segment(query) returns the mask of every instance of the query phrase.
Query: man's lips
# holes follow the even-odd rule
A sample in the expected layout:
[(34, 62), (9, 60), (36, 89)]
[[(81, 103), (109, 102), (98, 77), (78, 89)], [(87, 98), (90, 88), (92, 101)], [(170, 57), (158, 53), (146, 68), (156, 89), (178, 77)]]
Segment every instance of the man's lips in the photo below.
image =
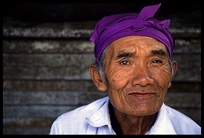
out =
[(154, 95), (156, 94), (151, 92), (144, 93), (146, 92), (132, 92), (134, 93), (130, 93), (129, 95), (140, 98), (147, 98)]

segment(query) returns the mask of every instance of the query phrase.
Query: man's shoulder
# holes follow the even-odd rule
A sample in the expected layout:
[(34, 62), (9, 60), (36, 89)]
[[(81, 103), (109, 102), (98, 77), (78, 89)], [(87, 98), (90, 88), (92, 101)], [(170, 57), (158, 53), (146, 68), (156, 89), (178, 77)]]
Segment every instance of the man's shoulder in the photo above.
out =
[[(87, 105), (82, 106), (75, 109), (71, 111), (65, 113), (59, 116), (54, 122), (52, 127), (54, 127), (53, 128), (57, 127), (55, 128), (61, 129), (59, 133), (76, 133), (77, 135), (77, 132), (74, 132), (80, 129), (80, 130), (83, 134), (83, 131), (81, 130), (85, 130), (88, 124), (87, 125), (86, 117), (88, 117), (95, 113), (104, 103), (108, 101), (108, 97), (104, 97), (104, 98), (99, 99)], [(52, 130), (53, 129), (51, 127), (51, 132)]]
[(61, 115), (59, 118), (62, 118), (63, 120), (69, 118), (69, 119), (78, 117), (80, 118), (84, 118), (93, 114), (94, 113), (107, 101), (108, 97), (104, 97), (104, 98), (99, 99), (87, 105), (82, 106), (68, 112)]
[(166, 106), (167, 112), (172, 123), (174, 128), (178, 135), (179, 134), (199, 134), (201, 133), (201, 129), (199, 125), (190, 118), (182, 113), (168, 106)]

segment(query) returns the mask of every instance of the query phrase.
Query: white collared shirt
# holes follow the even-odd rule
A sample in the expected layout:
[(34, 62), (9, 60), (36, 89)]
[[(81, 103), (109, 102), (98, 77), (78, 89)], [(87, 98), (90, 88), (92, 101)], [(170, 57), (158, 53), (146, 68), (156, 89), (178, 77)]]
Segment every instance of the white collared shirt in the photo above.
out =
[[(87, 105), (78, 108), (72, 111), (66, 113), (57, 118), (54, 122), (51, 128), (50, 133), (51, 134), (112, 134), (116, 134), (112, 128), (110, 118), (108, 105), (109, 101), (109, 97), (105, 97), (95, 101)], [(146, 135), (157, 134), (201, 134), (201, 127), (188, 117), (176, 110), (170, 107), (163, 104), (158, 113), (157, 118), (154, 124), (151, 128), (146, 134)]]

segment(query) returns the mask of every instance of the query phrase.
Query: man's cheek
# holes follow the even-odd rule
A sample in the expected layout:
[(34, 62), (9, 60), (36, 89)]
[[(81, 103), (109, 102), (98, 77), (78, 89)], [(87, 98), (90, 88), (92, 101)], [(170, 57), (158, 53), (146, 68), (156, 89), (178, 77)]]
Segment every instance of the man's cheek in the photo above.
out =
[(169, 76), (169, 72), (166, 70), (157, 71), (159, 70), (152, 72), (151, 74), (151, 78), (153, 78), (153, 79), (157, 85), (160, 90), (161, 91), (167, 90), (166, 89), (168, 86), (168, 84), (170, 77), (167, 76)]
[(108, 74), (109, 78), (108, 76), (110, 83), (112, 83), (115, 87), (119, 88), (126, 84), (128, 79), (128, 76), (130, 76), (128, 71), (126, 70), (128, 69), (124, 69), (117, 67), (119, 68), (115, 68), (115, 69), (109, 71), (109, 76)]
[(170, 67), (166, 66), (165, 67), (155, 68), (150, 68), (149, 70), (152, 77), (152, 78), (156, 78), (154, 79), (159, 78), (160, 78), (165, 80), (170, 78), (171, 76), (171, 72)]

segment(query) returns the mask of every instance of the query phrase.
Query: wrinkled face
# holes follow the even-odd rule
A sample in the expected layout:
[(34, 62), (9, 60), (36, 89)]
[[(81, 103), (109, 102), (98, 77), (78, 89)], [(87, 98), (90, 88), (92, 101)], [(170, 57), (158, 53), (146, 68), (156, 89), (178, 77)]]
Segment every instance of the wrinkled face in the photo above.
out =
[(168, 59), (168, 52), (164, 44), (160, 42), (153, 38), (144, 36), (127, 36), (114, 41), (110, 45), (107, 51), (105, 58), (105, 65), (106, 85), (107, 89), (110, 100), (113, 106), (120, 112), (131, 115), (140, 116), (150, 115), (156, 113), (160, 108), (165, 98), (167, 90), (171, 85), (171, 71)]

